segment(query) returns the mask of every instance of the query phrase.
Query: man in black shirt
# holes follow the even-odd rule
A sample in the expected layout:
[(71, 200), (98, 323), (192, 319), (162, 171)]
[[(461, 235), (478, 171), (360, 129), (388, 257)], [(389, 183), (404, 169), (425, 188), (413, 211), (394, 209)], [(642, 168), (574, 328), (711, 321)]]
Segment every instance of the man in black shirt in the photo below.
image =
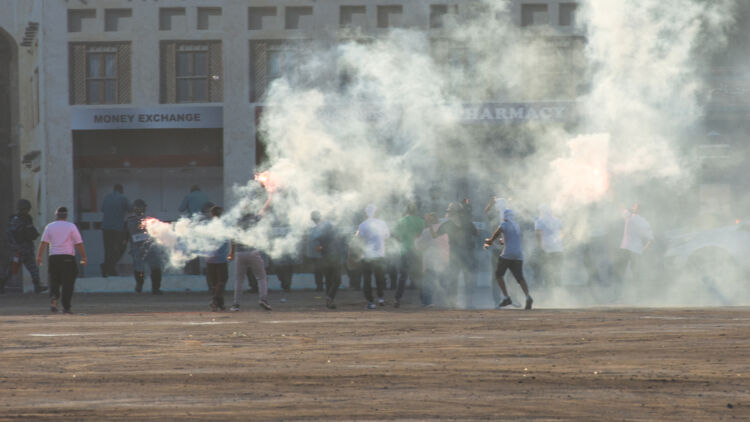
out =
[(446, 216), (447, 220), (435, 232), (432, 226), (428, 226), (432, 237), (436, 238), (444, 234), (448, 235), (449, 243), (449, 264), (445, 272), (443, 279), (443, 294), (447, 296), (452, 294), (454, 302), (458, 292), (458, 282), (459, 276), (463, 275), (465, 285), (472, 282), (471, 277), (470, 264), (473, 257), (473, 242), (474, 238), (478, 233), (474, 225), (467, 219), (461, 215), (461, 207), (456, 203), (450, 203), (446, 211)]

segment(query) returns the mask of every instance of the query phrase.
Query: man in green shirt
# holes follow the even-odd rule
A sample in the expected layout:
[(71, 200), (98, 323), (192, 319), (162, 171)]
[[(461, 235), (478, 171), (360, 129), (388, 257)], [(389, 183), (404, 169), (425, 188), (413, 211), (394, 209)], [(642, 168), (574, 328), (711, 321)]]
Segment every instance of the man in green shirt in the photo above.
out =
[(411, 279), (412, 283), (421, 286), (422, 260), (421, 254), (415, 249), (415, 238), (419, 236), (423, 231), (425, 226), (424, 220), (417, 215), (417, 208), (414, 203), (410, 203), (407, 207), (406, 215), (399, 220), (395, 229), (393, 235), (400, 243), (400, 259), (398, 285), (396, 290), (394, 306), (398, 308), (405, 289), (407, 279)]

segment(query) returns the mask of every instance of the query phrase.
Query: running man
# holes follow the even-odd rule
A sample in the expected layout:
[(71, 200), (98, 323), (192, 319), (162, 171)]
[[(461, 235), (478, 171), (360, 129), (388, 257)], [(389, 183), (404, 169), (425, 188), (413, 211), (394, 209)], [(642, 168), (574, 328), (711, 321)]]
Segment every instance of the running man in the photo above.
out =
[(521, 234), (519, 226), (515, 221), (513, 210), (506, 209), (503, 216), (504, 220), (491, 237), (485, 240), (484, 247), (487, 250), (500, 236), (500, 242), (504, 247), (499, 259), (496, 271), (496, 279), (502, 293), (502, 300), (498, 306), (500, 308), (511, 305), (512, 301), (508, 294), (504, 278), (505, 273), (509, 269), (526, 296), (525, 309), (528, 310), (532, 309), (533, 300), (529, 293), (527, 284), (523, 275), (523, 255), (521, 245)]

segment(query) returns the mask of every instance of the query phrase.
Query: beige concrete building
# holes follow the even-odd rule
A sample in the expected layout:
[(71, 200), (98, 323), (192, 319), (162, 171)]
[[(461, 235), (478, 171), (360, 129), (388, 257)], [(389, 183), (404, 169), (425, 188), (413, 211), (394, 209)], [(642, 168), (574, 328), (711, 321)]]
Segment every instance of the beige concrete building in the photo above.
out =
[[(101, 260), (100, 208), (102, 200), (116, 182), (123, 184), (128, 199), (143, 198), (149, 205), (149, 213), (168, 221), (179, 217), (178, 203), (195, 183), (217, 204), (231, 202), (231, 186), (247, 182), (264, 155), (262, 146), (256, 143), (256, 125), (267, 85), (282, 72), (306, 41), (336, 41), (341, 28), (352, 28), (367, 36), (377, 36), (395, 27), (417, 27), (440, 36), (443, 15), (468, 13), (476, 1), (405, 0), (397, 1), (363, 0), (170, 0), (148, 1), (102, 0), (0, 0), (0, 108), (1, 220), (4, 227), (18, 197), (32, 200), (35, 220), (40, 227), (49, 220), (58, 206), (68, 206), (89, 247), (93, 273)], [(515, 22), (521, 26), (548, 25), (558, 28), (563, 37), (571, 33), (577, 2), (515, 0), (510, 8)]]

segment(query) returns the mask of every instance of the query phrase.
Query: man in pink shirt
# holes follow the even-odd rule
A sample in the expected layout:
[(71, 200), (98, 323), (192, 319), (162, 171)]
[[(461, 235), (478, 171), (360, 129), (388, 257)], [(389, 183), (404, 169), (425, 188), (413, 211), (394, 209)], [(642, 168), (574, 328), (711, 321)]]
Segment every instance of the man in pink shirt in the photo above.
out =
[(62, 297), (63, 313), (71, 314), (71, 301), (73, 293), (75, 280), (78, 274), (78, 269), (75, 259), (76, 250), (81, 254), (80, 264), (85, 266), (87, 262), (86, 253), (80, 233), (75, 225), (66, 221), (68, 212), (66, 207), (59, 207), (56, 211), (56, 220), (46, 226), (38, 249), (36, 261), (41, 267), (45, 250), (49, 247), (49, 266), (48, 270), (49, 278), (50, 309), (53, 313), (58, 311), (57, 304), (60, 297), (60, 290), (62, 286)]

